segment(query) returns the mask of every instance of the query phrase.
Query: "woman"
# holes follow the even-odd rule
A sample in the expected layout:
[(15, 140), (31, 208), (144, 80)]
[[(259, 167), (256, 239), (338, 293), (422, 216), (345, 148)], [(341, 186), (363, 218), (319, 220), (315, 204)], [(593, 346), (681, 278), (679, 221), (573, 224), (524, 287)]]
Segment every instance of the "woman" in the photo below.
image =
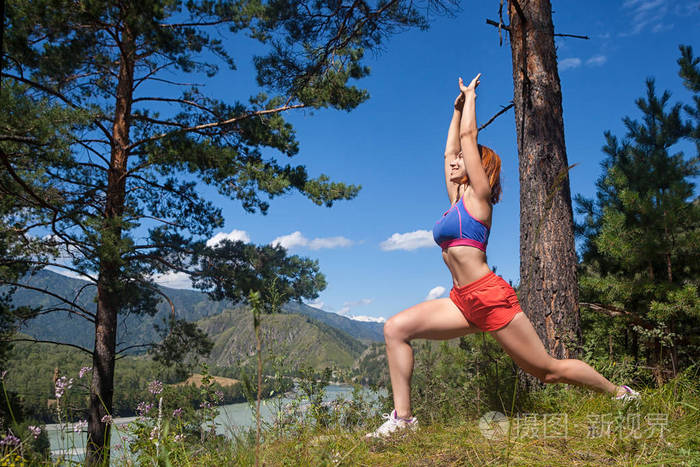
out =
[(555, 359), (548, 354), (528, 318), (521, 309), (514, 291), (503, 279), (493, 273), (487, 265), (485, 252), (492, 218), (492, 207), (500, 198), (500, 159), (491, 149), (478, 145), (475, 106), (475, 89), (480, 83), (478, 74), (467, 87), (459, 78), (460, 94), (455, 101), (453, 117), (449, 128), (445, 154), (445, 175), (447, 190), (452, 206), (435, 225), (433, 232), (435, 240), (442, 248), (443, 258), (452, 275), (454, 285), (449, 298), (428, 301), (410, 308), (394, 316), (385, 323), (384, 332), (393, 393), (394, 409), (391, 414), (385, 414), (387, 421), (367, 437), (386, 436), (397, 430), (417, 427), (417, 419), (412, 417), (410, 401), (410, 383), (413, 367), (412, 339), (450, 339), (481, 331), (489, 332), (520, 367), (545, 383), (565, 383), (587, 386), (595, 390), (612, 394), (619, 399), (637, 399), (639, 394), (626, 386), (615, 386), (583, 361), (572, 359)]

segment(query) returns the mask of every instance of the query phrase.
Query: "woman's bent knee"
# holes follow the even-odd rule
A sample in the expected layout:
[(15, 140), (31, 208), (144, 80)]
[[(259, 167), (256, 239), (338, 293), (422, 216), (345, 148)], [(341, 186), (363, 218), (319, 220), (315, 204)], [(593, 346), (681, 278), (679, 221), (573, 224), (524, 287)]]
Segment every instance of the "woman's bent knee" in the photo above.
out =
[(543, 383), (548, 384), (553, 384), (557, 383), (561, 381), (561, 376), (558, 367), (558, 360), (552, 358), (545, 366), (536, 368), (530, 368), (526, 371)]
[(552, 358), (547, 368), (541, 371), (538, 377), (543, 383), (548, 384), (553, 384), (561, 382), (561, 375), (559, 370), (561, 361), (556, 359)]
[(393, 340), (405, 340), (407, 336), (406, 336), (402, 326), (401, 319), (397, 317), (393, 317), (385, 322), (383, 330), (386, 342)]

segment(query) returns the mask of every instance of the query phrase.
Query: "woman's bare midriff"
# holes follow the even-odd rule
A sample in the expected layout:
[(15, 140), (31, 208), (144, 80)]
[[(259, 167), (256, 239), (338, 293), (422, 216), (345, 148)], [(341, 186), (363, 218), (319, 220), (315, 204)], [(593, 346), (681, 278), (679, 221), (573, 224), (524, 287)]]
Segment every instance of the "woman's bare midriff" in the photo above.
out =
[(479, 279), (489, 273), (490, 269), (486, 261), (486, 254), (480, 249), (468, 246), (454, 246), (442, 251), (443, 258), (452, 275), (454, 285), (457, 287), (465, 286)]

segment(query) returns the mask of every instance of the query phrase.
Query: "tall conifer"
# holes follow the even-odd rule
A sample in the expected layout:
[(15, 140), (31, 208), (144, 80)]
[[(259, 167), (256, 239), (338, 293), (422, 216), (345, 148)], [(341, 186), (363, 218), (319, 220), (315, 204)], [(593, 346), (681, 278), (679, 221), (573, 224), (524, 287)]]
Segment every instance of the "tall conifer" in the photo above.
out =
[[(700, 173), (697, 145), (700, 122), (696, 109), (678, 103), (670, 105), (671, 94), (667, 91), (658, 96), (653, 79), (647, 79), (645, 97), (637, 99), (636, 104), (642, 114), (640, 121), (626, 116), (623, 121), (627, 130), (625, 137), (621, 140), (609, 132), (605, 133), (603, 173), (596, 183), (597, 189), (596, 200), (577, 197), (578, 211), (584, 218), (578, 229), (583, 238), (581, 287), (582, 299), (590, 309), (626, 319), (621, 328), (633, 338), (626, 340), (629, 352), (653, 366), (657, 382), (662, 383), (665, 374), (688, 364), (692, 355), (697, 355), (700, 324), (700, 300), (698, 294), (700, 263), (700, 208), (693, 181)], [(694, 100), (697, 106), (700, 89), (698, 59), (693, 59), (691, 47), (681, 47), (681, 74), (688, 88), (695, 93)], [(695, 141), (695, 154), (686, 155), (679, 145), (683, 141)]]

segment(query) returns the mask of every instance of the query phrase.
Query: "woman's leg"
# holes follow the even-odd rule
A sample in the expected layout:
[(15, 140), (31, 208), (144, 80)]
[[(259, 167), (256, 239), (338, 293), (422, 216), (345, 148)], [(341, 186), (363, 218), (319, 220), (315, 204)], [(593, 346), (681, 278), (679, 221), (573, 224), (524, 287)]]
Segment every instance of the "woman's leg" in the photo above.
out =
[(410, 384), (413, 368), (413, 351), (409, 341), (418, 338), (446, 340), (480, 331), (469, 323), (451, 300), (446, 298), (424, 302), (403, 311), (389, 319), (384, 326), (384, 333), (395, 409), (399, 418), (411, 418), (410, 391)]
[(618, 395), (624, 393), (624, 389), (616, 386), (583, 361), (572, 359), (555, 359), (548, 354), (527, 316), (519, 311), (508, 325), (496, 331), (492, 331), (491, 334), (521, 369), (533, 375), (545, 383), (565, 383), (586, 386), (601, 392), (605, 392)]

